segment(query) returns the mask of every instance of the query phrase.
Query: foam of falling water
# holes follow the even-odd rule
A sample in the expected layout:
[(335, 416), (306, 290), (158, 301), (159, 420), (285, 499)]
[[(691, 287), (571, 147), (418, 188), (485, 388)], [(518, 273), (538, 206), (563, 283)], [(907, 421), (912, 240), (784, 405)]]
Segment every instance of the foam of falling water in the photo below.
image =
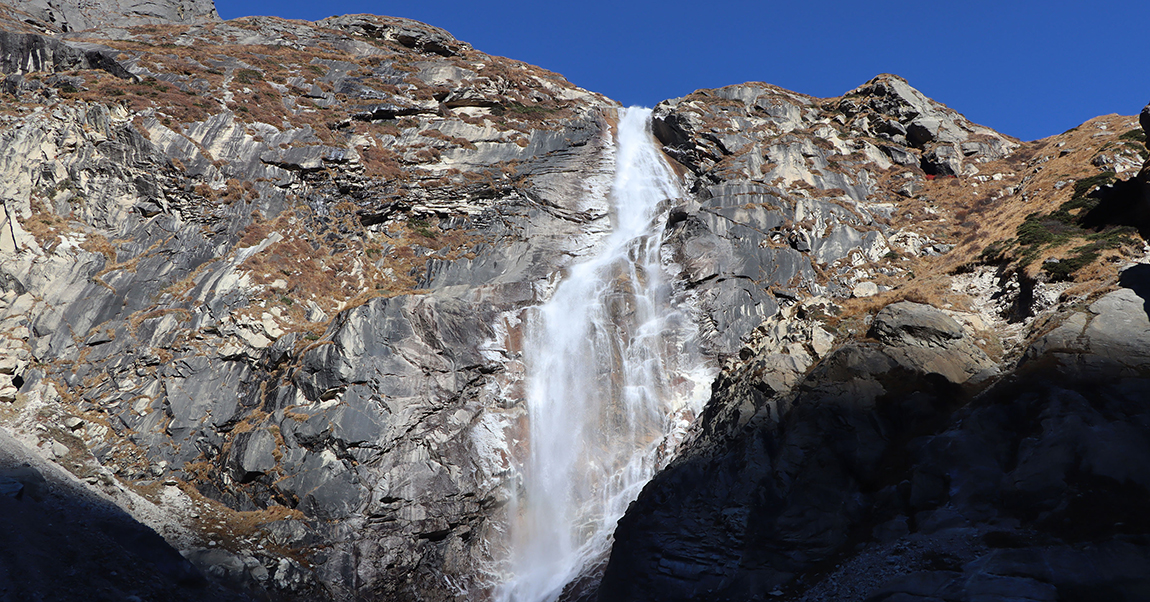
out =
[(633, 108), (622, 111), (618, 127), (615, 177), (611, 193), (613, 208), (612, 232), (595, 257), (571, 269), (549, 301), (529, 318), (524, 358), (527, 367), (531, 457), (521, 460), (522, 492), (512, 512), (511, 577), (496, 593), (505, 602), (551, 602), (590, 564), (606, 554), (616, 522), (656, 469), (656, 450), (687, 412), (694, 412), (703, 400), (711, 372), (693, 351), (691, 321), (673, 306), (672, 288), (659, 262), (661, 235), (672, 200), (682, 196), (678, 184), (649, 132), (650, 109)]

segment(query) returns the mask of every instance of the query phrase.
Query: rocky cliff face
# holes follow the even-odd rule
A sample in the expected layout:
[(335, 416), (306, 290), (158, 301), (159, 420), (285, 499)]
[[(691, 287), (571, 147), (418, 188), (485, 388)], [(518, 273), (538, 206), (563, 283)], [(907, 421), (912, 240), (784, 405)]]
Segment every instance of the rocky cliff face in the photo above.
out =
[[(536, 68), (479, 53), (438, 29), (407, 21), (355, 15), (313, 24), (272, 19), (90, 31), (63, 39), (30, 32), (5, 81), (3, 271), (8, 420), (34, 446), (63, 445), (80, 477), (107, 478), (106, 489), (169, 482), (159, 503), (175, 513), (175, 524), (152, 525), (178, 532), (188, 555), (238, 587), (292, 597), (449, 597), (484, 584), (497, 539), (489, 522), (504, 500), (512, 434), (523, 411), (510, 391), (517, 381), (516, 312), (547, 294), (551, 275), (580, 255), (606, 228), (612, 103)], [(38, 432), (45, 420), (59, 431)], [(214, 510), (187, 512), (200, 503)]]
[[(184, 598), (448, 600), (482, 598), (500, 578), (506, 505), (516, 483), (511, 458), (523, 452), (521, 313), (548, 297), (558, 277), (609, 232), (615, 103), (541, 69), (480, 52), (435, 27), (400, 19), (355, 14), (312, 23), (257, 17), (220, 23), (203, 3), (91, 6), (26, 3), (0, 8), (0, 198), (0, 419), (13, 437), (0, 440), (5, 516), (42, 516), (90, 497), (163, 535), (138, 546), (117, 542), (117, 566), (150, 556), (172, 559), (146, 589), (132, 570), (105, 585), (125, 595)], [(1146, 488), (1138, 472), (1120, 473), (1090, 437), (1124, 441), (1123, 455), (1141, 457), (1145, 424), (1135, 402), (1143, 373), (1141, 324), (1122, 325), (1139, 301), (1115, 287), (1118, 266), (1142, 253), (1139, 235), (1147, 181), (1130, 117), (1103, 117), (1054, 139), (1024, 144), (972, 123), (886, 74), (836, 99), (818, 99), (755, 83), (699, 92), (655, 107), (654, 133), (680, 168), (686, 189), (665, 223), (664, 264), (701, 327), (707, 353), (725, 368), (680, 460), (651, 484), (623, 522), (601, 594), (609, 599), (815, 594), (816, 576), (870, 574), (885, 546), (904, 546), (912, 559), (890, 568), (887, 595), (962, 596), (970, 579), (1021, 579), (1039, 595), (1065, 586), (1034, 567), (1003, 574), (1015, 551), (1048, 563), (1140, 557), (1144, 524), (1129, 510)], [(1085, 536), (1062, 533), (1095, 492), (1116, 504)], [(1125, 569), (1117, 564), (1074, 581), (1126, 593)], [(40, 570), (27, 590), (58, 582), (81, 591), (84, 575)], [(856, 568), (829, 568), (861, 545)], [(1116, 363), (1124, 380), (1091, 386)], [(33, 495), (47, 473), (52, 495)], [(954, 555), (939, 569), (928, 555)], [(83, 537), (108, 541), (98, 528)]]
[(209, 0), (184, 0), (166, 1), (144, 0), (117, 0), (97, 3), (78, 0), (15, 0), (7, 5), (24, 15), (13, 15), (34, 26), (56, 32), (74, 32), (83, 30), (151, 24), (184, 23), (219, 20), (214, 3)]
[[(1055, 139), (1024, 144), (1013, 154), (1002, 154), (1018, 143), (969, 135), (973, 128), (958, 121), (934, 129), (956, 138), (966, 131), (988, 164), (972, 173), (977, 179), (965, 186), (1008, 180), (1008, 188), (995, 191), (963, 210), (983, 220), (965, 233), (966, 216), (947, 215), (945, 203), (929, 207), (929, 213), (956, 224), (959, 237), (936, 259), (914, 262), (916, 270), (934, 270), (921, 289), (904, 283), (901, 296), (935, 303), (943, 309), (909, 301), (861, 303), (812, 298), (781, 308), (770, 335), (747, 349), (716, 381), (710, 405), (695, 426), (694, 438), (672, 466), (657, 476), (620, 521), (610, 562), (599, 590), (599, 600), (1141, 600), (1150, 592), (1148, 526), (1138, 509), (1150, 501), (1150, 473), (1143, 466), (1150, 447), (1144, 403), (1150, 367), (1145, 363), (1148, 336), (1146, 263), (1127, 263), (1145, 252), (1134, 245), (1134, 229), (1143, 229), (1145, 134), (1122, 119), (1119, 135), (1107, 142), (1115, 121), (1103, 118)], [(905, 198), (962, 198), (961, 177), (947, 183), (949, 190), (935, 188), (939, 172), (928, 159), (939, 154), (938, 141), (905, 146), (920, 108), (905, 113), (887, 102), (902, 82), (880, 77), (835, 104), (864, 128), (879, 121), (859, 106), (897, 117), (905, 133), (886, 125), (877, 134), (901, 147), (884, 146), (888, 158), (905, 153), (918, 159), (904, 163), (936, 177), (893, 190)], [(831, 350), (829, 341), (811, 371), (795, 370), (793, 345), (779, 335), (782, 327), (813, 348), (820, 332), (845, 329), (866, 337), (849, 339)], [(902, 235), (932, 231), (904, 207), (889, 213), (889, 224)], [(664, 137), (688, 158), (721, 156), (687, 136)], [(1028, 161), (1027, 176), (1019, 180), (1012, 172), (983, 179), (974, 174)], [(973, 251), (989, 237), (981, 233), (1009, 224), (1015, 236)], [(1064, 177), (1083, 165), (1117, 168), (1074, 181)], [(1027, 203), (1024, 219), (1011, 204)]]

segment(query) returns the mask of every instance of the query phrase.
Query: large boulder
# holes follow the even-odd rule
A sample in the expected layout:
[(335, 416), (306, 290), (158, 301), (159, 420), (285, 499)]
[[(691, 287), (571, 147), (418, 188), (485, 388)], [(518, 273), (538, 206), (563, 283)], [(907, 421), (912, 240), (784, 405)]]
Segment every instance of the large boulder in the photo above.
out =
[(1058, 324), (1034, 342), (1025, 358), (1026, 362), (1051, 361), (1062, 371), (1092, 378), (1109, 375), (1140, 376), (1150, 372), (1150, 319), (1147, 312), (1147, 299), (1150, 295), (1150, 265), (1136, 264), (1123, 272), (1122, 281), (1126, 286), (1101, 297), (1089, 305), (1085, 311), (1066, 312), (1051, 319)]
[(939, 374), (952, 383), (959, 384), (972, 380), (977, 383), (997, 373), (995, 363), (965, 335), (962, 326), (944, 312), (929, 305), (905, 301), (889, 305), (876, 314), (868, 334), (887, 345), (887, 353), (898, 359), (902, 365), (916, 372), (926, 374)]

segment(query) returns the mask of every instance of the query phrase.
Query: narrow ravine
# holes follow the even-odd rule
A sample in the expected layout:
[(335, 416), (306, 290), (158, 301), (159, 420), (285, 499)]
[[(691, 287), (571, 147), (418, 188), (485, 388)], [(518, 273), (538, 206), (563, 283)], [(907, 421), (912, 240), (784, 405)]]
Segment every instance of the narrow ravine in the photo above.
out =
[(607, 555), (616, 522), (658, 467), (659, 449), (667, 449), (705, 399), (713, 372), (696, 350), (694, 327), (659, 259), (666, 214), (683, 193), (650, 133), (650, 109), (632, 108), (621, 111), (617, 132), (616, 171), (611, 192), (612, 230), (594, 257), (571, 268), (548, 302), (527, 316), (525, 357), (530, 428), (529, 457), (518, 459), (523, 486), (512, 510), (510, 576), (499, 589), (497, 598), (506, 602), (552, 602), (561, 596), (565, 586)]

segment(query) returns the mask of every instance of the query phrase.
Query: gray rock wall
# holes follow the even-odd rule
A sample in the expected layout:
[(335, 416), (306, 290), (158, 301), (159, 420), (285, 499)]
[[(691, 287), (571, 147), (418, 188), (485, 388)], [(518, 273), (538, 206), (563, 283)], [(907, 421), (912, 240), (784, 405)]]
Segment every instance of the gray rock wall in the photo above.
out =
[(150, 24), (191, 23), (205, 21), (219, 21), (213, 0), (102, 0), (98, 2), (86, 2), (82, 0), (14, 0), (9, 6), (25, 13), (40, 23), (56, 31), (67, 32), (101, 28), (132, 26)]
[[(42, 406), (54, 416), (82, 416), (83, 471), (90, 465), (126, 482), (185, 483), (216, 506), (231, 539), (217, 541), (217, 523), (182, 534), (181, 549), (207, 574), (231, 587), (279, 598), (452, 599), (461, 588), (490, 588), (514, 434), (520, 426), (518, 313), (547, 295), (553, 274), (585, 253), (608, 228), (605, 189), (613, 162), (607, 125), (614, 105), (554, 77), (503, 64), (434, 28), (406, 20), (361, 16), (333, 19), (321, 28), (269, 19), (172, 31), (177, 41), (212, 49), (185, 72), (165, 72), (143, 54), (114, 53), (114, 69), (86, 63), (69, 41), (17, 31), (4, 39), (19, 42), (6, 101), (60, 104), (6, 116), (0, 136), (5, 207), (2, 273), (5, 399), (30, 433)], [(251, 67), (272, 68), (218, 46), (242, 40), (245, 48), (297, 39), (295, 77), (316, 83), (289, 87)], [(252, 117), (253, 105), (224, 99), (254, 92), (277, 96), (271, 123)], [(361, 102), (381, 93), (405, 108), (402, 115), (363, 111)], [(311, 44), (343, 47), (347, 60), (312, 63)], [(101, 84), (126, 91), (123, 102), (79, 98)], [(102, 32), (111, 48), (127, 37), (161, 35), (148, 28)], [(473, 98), (447, 109), (434, 97), (455, 87)], [(547, 101), (547, 120), (513, 109)], [(44, 72), (79, 69), (66, 86)], [(205, 513), (182, 509), (176, 518), (197, 525)], [(58, 434), (36, 432), (49, 450)], [(200, 112), (182, 120), (171, 114), (189, 107)]]

